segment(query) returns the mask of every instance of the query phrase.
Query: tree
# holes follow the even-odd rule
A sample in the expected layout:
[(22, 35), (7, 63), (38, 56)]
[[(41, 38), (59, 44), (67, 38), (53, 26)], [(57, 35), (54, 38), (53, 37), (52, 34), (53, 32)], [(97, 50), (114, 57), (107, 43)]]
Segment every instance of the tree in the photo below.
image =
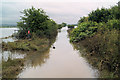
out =
[(103, 9), (98, 9), (94, 11), (92, 11), (89, 15), (88, 21), (89, 20), (90, 21), (94, 21), (98, 23), (101, 22), (107, 22), (110, 18), (111, 20), (111, 13), (109, 9), (101, 8)]
[(113, 16), (113, 18), (118, 19), (120, 19), (120, 6), (115, 6), (111, 8), (111, 13)]
[(58, 29), (62, 29), (60, 28), (67, 26), (67, 24), (63, 22), (62, 24), (58, 24)]
[(83, 22), (87, 22), (88, 21), (88, 17), (82, 16), (84, 17), (80, 17), (80, 21), (79, 19), (78, 24), (82, 23)]
[(67, 26), (67, 24), (63, 22), (62, 25), (63, 27)]
[(37, 29), (42, 29), (40, 30), (44, 29), (42, 27), (42, 23), (46, 21), (47, 19), (48, 21), (48, 17), (45, 12), (41, 9), (37, 9), (37, 10), (33, 7), (30, 9), (26, 9), (22, 12), (20, 12), (24, 14), (24, 16), (21, 16), (21, 22), (18, 22), (18, 26), (21, 28), (25, 29), (30, 30), (33, 32), (36, 32)]
[[(57, 33), (57, 28), (56, 23), (51, 19), (49, 19), (49, 18), (44, 11), (45, 10), (40, 9), (36, 9), (33, 7), (29, 9), (26, 9), (22, 12), (21, 13), (25, 15), (23, 16), (21, 16), (21, 21), (17, 23), (18, 27), (19, 27), (21, 32), (25, 32), (29, 30), (32, 32), (30, 33), (36, 33), (37, 36), (41, 37), (45, 36), (43, 37), (48, 37), (48, 35), (53, 36), (49, 34), (53, 33), (52, 32), (56, 32), (56, 33), (53, 34), (56, 34)], [(52, 31), (49, 31), (50, 30)], [(47, 32), (48, 31), (50, 32)]]

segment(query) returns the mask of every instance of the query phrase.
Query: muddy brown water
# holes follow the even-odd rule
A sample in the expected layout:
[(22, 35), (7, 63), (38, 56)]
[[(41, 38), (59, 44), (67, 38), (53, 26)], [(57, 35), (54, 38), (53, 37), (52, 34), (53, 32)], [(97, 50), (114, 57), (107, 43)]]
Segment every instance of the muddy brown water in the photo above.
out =
[(56, 40), (57, 41), (53, 44), (55, 47), (55, 49), (53, 49), (53, 46), (50, 48), (51, 49), (43, 53), (36, 52), (38, 53), (32, 53), (31, 56), (29, 56), (26, 58), (27, 60), (25, 64), (25, 68), (23, 70), (18, 76), (20, 78), (96, 78), (97, 76), (97, 70), (91, 67), (87, 62), (80, 54), (77, 50), (74, 50), (72, 45), (70, 44), (67, 32), (67, 28), (63, 28), (60, 33), (59, 32)]
[[(72, 44), (70, 44), (67, 31), (67, 27), (61, 29), (61, 32), (59, 32), (55, 42), (52, 47), (48, 50), (44, 52), (37, 52), (27, 53), (27, 55), (24, 55), (24, 53), (21, 54), (16, 52), (12, 53), (8, 51), (4, 52), (2, 52), (2, 54), (5, 53), (2, 56), (4, 60), (7, 60), (8, 58), (9, 57), (13, 59), (20, 58), (24, 58), (26, 60), (25, 63), (24, 69), (22, 71), (17, 77), (20, 78), (97, 78), (98, 76), (98, 71), (92, 67), (92, 66), (88, 64), (86, 59), (81, 56), (81, 53), (73, 48)], [(11, 32), (11, 34), (13, 33), (14, 29), (12, 29), (12, 32), (10, 29), (6, 29)], [(6, 34), (2, 36), (6, 37), (10, 35), (10, 32), (9, 35)], [(8, 41), (14, 41), (9, 39), (8, 39)], [(55, 46), (55, 49), (53, 49), (53, 46)], [(1, 62), (1, 58), (0, 60)]]

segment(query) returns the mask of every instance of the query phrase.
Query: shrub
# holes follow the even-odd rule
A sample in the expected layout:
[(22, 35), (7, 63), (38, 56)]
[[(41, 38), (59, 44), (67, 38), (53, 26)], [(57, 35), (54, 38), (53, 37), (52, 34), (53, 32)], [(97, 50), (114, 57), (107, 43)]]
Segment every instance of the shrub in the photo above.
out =
[(98, 9), (94, 11), (92, 11), (89, 15), (88, 20), (90, 21), (94, 21), (98, 23), (101, 22), (107, 22), (110, 18), (111, 20), (111, 13), (109, 9), (101, 8), (103, 9)]
[(26, 38), (27, 34), (27, 31), (30, 30), (32, 36), (32, 33), (34, 33), (39, 37), (46, 37), (51, 38), (55, 36), (56, 36), (57, 32), (57, 24), (51, 19), (49, 19), (49, 18), (46, 14), (42, 9), (36, 9), (33, 7), (29, 9), (26, 9), (22, 12), (20, 12), (24, 14), (25, 15), (21, 17), (21, 21), (17, 23), (17, 25), (20, 29), (20, 32), (18, 34), (20, 39), (21, 37), (22, 39)]
[(107, 28), (111, 29), (115, 28), (113, 29), (120, 29), (120, 21), (115, 19), (111, 20), (110, 19), (107, 23)]
[[(89, 61), (93, 66), (98, 68), (101, 72), (102, 70), (102, 74), (101, 74), (102, 76), (111, 78), (112, 77), (116, 78), (119, 77), (120, 71), (119, 66), (120, 68), (120, 61), (119, 63), (120, 57), (119, 59), (120, 55), (118, 49), (119, 51), (119, 44), (120, 42), (118, 38), (119, 37), (119, 33), (118, 33), (119, 31), (115, 29), (112, 29), (110, 32), (109, 29), (104, 31), (104, 29), (100, 31), (96, 33), (97, 34), (92, 37), (88, 38), (87, 38), (81, 41), (80, 44), (85, 48), (84, 51), (85, 49), (87, 53), (86, 54), (82, 54), (84, 55), (88, 58), (86, 59), (89, 59)], [(106, 74), (103, 72), (105, 71), (109, 72)], [(113, 75), (110, 74), (112, 73)]]
[(90, 37), (93, 36), (95, 32), (97, 32), (98, 27), (96, 26), (99, 25), (95, 22), (84, 22), (80, 24), (79, 23), (78, 27), (73, 30), (70, 34), (70, 41), (73, 42), (77, 42), (86, 38), (86, 37)]
[(112, 18), (119, 19), (120, 19), (120, 7), (119, 6), (115, 6), (110, 9), (111, 13), (111, 15), (114, 17)]
[(74, 28), (74, 25), (68, 25), (68, 28)]
[(87, 22), (88, 21), (88, 17), (81, 17), (79, 21), (78, 20), (78, 24), (82, 23), (83, 22)]

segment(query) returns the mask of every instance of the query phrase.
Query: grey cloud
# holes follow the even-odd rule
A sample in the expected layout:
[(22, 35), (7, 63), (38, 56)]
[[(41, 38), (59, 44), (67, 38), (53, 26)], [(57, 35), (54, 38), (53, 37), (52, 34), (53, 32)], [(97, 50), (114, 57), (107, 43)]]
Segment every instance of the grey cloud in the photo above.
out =
[(8, 23), (6, 24), (13, 23), (15, 24), (18, 20), (19, 21), (21, 13), (20, 15), (20, 11), (24, 10), (22, 9), (31, 8), (29, 7), (34, 6), (36, 8), (40, 8), (44, 9), (44, 10), (48, 15), (49, 16), (58, 23), (60, 23), (65, 22), (70, 24), (77, 23), (77, 22), (80, 18), (81, 17), (85, 15), (86, 15), (93, 10), (97, 9), (98, 8), (104, 7), (108, 8), (110, 5), (114, 5), (118, 2), (24, 2), (20, 1), (22, 2), (3, 2), (2, 5), (2, 13), (3, 23)]

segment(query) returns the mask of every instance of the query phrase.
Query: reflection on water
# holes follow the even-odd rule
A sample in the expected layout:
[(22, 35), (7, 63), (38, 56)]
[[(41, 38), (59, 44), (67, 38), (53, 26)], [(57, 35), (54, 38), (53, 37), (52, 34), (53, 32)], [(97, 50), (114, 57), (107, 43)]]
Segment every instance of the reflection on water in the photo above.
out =
[[(69, 43), (69, 39), (67, 35), (67, 28), (63, 28), (59, 34), (58, 34), (56, 42), (52, 45), (56, 46), (54, 50), (52, 47), (44, 52), (17, 52), (3, 51), (3, 52), (0, 50), (1, 51), (0, 54), (3, 58), (4, 61), (7, 61), (9, 57), (11, 59), (16, 59), (21, 58), (25, 60), (25, 63), (23, 71), (18, 75), (18, 77), (23, 78), (93, 78), (98, 76), (94, 76), (97, 74), (95, 69), (93, 69), (81, 55), (78, 50), (73, 49), (73, 46)], [(13, 33), (14, 29), (11, 29), (11, 30), (6, 28), (5, 30), (1, 30), (5, 32), (6, 32), (6, 29), (7, 29), (8, 33), (2, 35), (2, 37), (6, 37), (11, 35)], [(7, 41), (12, 41), (11, 39)], [(0, 58), (0, 62), (2, 59), (2, 58)], [(0, 37), (1, 39), (1, 34), (0, 33)], [(11, 32), (10, 34), (9, 31)]]
[(44, 63), (46, 62), (49, 57), (49, 50), (42, 52), (36, 52), (30, 53), (24, 58), (26, 59), (25, 66), (25, 67), (29, 68), (27, 67), (34, 67), (35, 69), (36, 66), (40, 66)]
[(53, 44), (55, 47), (55, 49), (54, 50), (51, 46), (50, 50), (47, 51), (42, 53), (41, 52), (37, 52), (29, 53), (28, 54), (25, 58), (26, 60), (25, 65), (26, 65), (24, 70), (20, 73), (18, 77), (23, 78), (91, 78), (98, 77), (94, 75), (97, 74), (95, 69), (92, 69), (91, 67), (81, 55), (78, 54), (80, 54), (79, 51), (73, 49), (73, 47), (69, 42), (69, 38), (67, 36), (67, 28), (63, 28), (59, 34), (58, 34), (56, 42)]
[[(0, 38), (2, 38), (10, 36), (14, 33), (14, 30), (18, 30), (18, 28), (0, 28)], [(17, 56), (17, 52), (16, 54), (11, 54), (11, 52), (7, 51), (6, 52), (2, 52), (1, 48), (2, 48), (0, 44), (0, 62), (2, 62), (2, 56), (5, 61), (6, 59), (7, 61), (8, 57), (11, 57), (7, 55), (12, 55), (11, 58), (14, 57), (14, 59), (16, 55), (16, 59), (18, 57), (19, 58), (18, 56), (21, 56), (19, 55)], [(13, 38), (9, 38), (7, 39), (0, 39), (0, 43), (2, 43), (2, 41), (7, 42), (13, 42), (15, 40)], [(5, 55), (2, 55), (3, 54)], [(14, 56), (13, 57), (13, 55), (14, 55)]]
[[(0, 43), (2, 43), (2, 41), (7, 42), (13, 42), (15, 40), (13, 38), (3, 39), (1, 39), (2, 38), (10, 36), (14, 33), (14, 30), (18, 30), (18, 28), (0, 28), (0, 38)], [(7, 61), (9, 56), (11, 59), (22, 58), (23, 56), (22, 54), (22, 56), (18, 53), (12, 54), (12, 53), (8, 51), (4, 52), (2, 52), (2, 48), (0, 44), (0, 73), (2, 72), (2, 58), (3, 56), (3, 60)], [(1, 79), (2, 75), (2, 74), (0, 74), (0, 77)], [(2, 54), (3, 54), (3, 55), (2, 56)]]
[(8, 38), (6, 39), (2, 39), (2, 41), (7, 43), (8, 42), (13, 42), (17, 40), (13, 38)]
[[(43, 52), (33, 52), (27, 53), (27, 55), (24, 59), (26, 60), (25, 63), (23, 72), (27, 70), (27, 69), (31, 69), (31, 68), (35, 69), (39, 66), (42, 66), (45, 62), (46, 64), (47, 59), (49, 59), (49, 54), (50, 56), (49, 51), (49, 49)], [(22, 75), (23, 74), (19, 74), (18, 77)]]
[(21, 59), (25, 57), (26, 55), (25, 54), (21, 54), (21, 53), (14, 51), (16, 52), (4, 51), (2, 53), (2, 59), (5, 61), (7, 61), (9, 57), (11, 60), (16, 59)]
[[(3, 60), (7, 61), (9, 59), (7, 58), (15, 59), (20, 58), (24, 58), (25, 55), (21, 54), (17, 52), (3, 51), (2, 53), (1, 47), (0, 45), (0, 56), (1, 54), (0, 58), (0, 62), (2, 62), (2, 58), (3, 56)], [(0, 28), (0, 33), (1, 31), (0, 36), (0, 38), (2, 38), (10, 36), (14, 33), (14, 30), (18, 30), (18, 28)], [(0, 43), (2, 43), (2, 41), (7, 42), (14, 42), (16, 40), (12, 38), (7, 38), (9, 39), (0, 39)], [(2, 56), (2, 54), (3, 54), (3, 55)]]
[[(18, 29), (16, 28), (0, 28), (0, 38), (4, 38), (5, 37), (11, 36), (14, 32), (14, 30)], [(0, 44), (0, 74), (2, 70), (2, 52), (1, 48), (2, 48)], [(3, 43), (1, 42), (5, 40), (5, 42), (12, 41), (14, 40), (12, 39), (7, 39), (9, 40), (5, 39), (3, 40), (1, 39), (0, 39), (0, 43)], [(1, 73), (0, 75), (0, 79), (2, 77)]]

